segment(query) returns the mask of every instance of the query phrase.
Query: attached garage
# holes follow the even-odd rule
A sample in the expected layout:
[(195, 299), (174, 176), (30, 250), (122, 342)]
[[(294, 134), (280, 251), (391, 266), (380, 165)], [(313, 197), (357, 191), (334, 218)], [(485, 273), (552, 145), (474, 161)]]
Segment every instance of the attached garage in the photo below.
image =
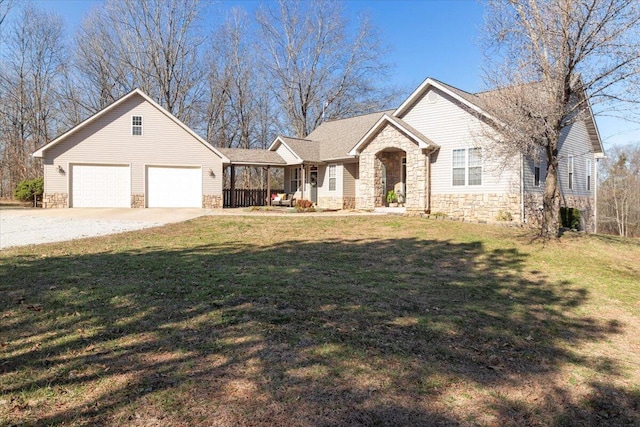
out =
[(152, 207), (175, 208), (181, 207), (213, 209), (223, 207), (223, 164), (230, 161), (223, 154), (137, 88), (131, 92), (69, 130), (35, 152), (33, 156), (42, 159), (44, 170), (43, 208), (93, 207), (117, 207), (140, 208)]
[(146, 174), (147, 182), (147, 207), (151, 208), (156, 207), (170, 207), (174, 208), (185, 207), (189, 207), (198, 208), (202, 207), (202, 171), (201, 167), (186, 167), (148, 166)]
[(102, 165), (80, 164), (73, 164), (70, 166), (71, 172), (71, 195), (70, 206), (75, 207), (130, 207), (131, 203), (131, 174), (129, 165)]

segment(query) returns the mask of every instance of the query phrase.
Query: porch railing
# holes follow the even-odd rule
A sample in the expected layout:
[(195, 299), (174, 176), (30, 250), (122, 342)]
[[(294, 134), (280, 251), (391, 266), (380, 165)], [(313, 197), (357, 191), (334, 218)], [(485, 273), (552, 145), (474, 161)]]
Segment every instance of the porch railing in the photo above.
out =
[[(240, 207), (263, 206), (267, 205), (268, 197), (266, 189), (234, 189), (235, 201), (235, 206), (232, 206), (232, 190), (226, 187), (223, 191), (223, 208)], [(278, 189), (271, 189), (271, 193), (284, 193), (284, 190)]]

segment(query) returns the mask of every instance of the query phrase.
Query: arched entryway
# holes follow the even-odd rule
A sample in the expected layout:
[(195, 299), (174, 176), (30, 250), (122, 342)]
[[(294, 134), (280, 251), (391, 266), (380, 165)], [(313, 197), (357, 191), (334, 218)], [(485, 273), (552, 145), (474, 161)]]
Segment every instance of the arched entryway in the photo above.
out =
[(391, 190), (397, 195), (398, 203), (405, 204), (408, 189), (406, 184), (407, 180), (406, 171), (406, 161), (407, 155), (405, 151), (398, 148), (390, 147), (377, 152), (375, 156), (375, 207), (380, 207), (387, 206), (387, 196)]

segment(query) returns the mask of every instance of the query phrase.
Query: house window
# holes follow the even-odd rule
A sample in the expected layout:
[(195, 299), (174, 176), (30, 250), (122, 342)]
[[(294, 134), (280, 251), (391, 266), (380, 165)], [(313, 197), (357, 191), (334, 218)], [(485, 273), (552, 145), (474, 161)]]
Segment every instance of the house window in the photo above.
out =
[(143, 134), (142, 125), (142, 116), (132, 116), (132, 127), (131, 134), (135, 136), (140, 136)]
[(573, 189), (574, 168), (574, 160), (573, 156), (569, 156), (568, 159), (568, 187), (569, 189)]
[(469, 169), (468, 178), (468, 185), (482, 185), (482, 157), (481, 148), (472, 148), (468, 150), (468, 171)]
[(290, 191), (295, 193), (298, 189), (300, 185), (301, 179), (301, 169), (297, 168), (295, 168), (291, 170)]
[(452, 182), (453, 186), (475, 185), (482, 185), (482, 153), (481, 148), (471, 148), (469, 149), (459, 149), (453, 150), (452, 161)]
[(466, 150), (464, 149), (453, 150), (452, 169), (453, 167), (453, 186), (464, 186), (465, 184)]
[(537, 149), (534, 155), (533, 163), (534, 165), (534, 184), (535, 188), (540, 186), (540, 182), (541, 160), (541, 155), (540, 153)]
[(592, 168), (592, 160), (587, 158), (586, 163), (586, 189), (587, 191), (591, 191)]
[(329, 165), (328, 167), (329, 181), (329, 191), (335, 191), (336, 189), (336, 165)]

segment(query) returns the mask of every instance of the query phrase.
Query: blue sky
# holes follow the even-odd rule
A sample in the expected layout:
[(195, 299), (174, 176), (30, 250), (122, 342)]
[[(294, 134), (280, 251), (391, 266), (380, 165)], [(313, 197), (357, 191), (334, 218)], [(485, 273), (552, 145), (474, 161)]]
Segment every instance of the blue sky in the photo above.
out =
[[(479, 36), (483, 21), (484, 7), (474, 0), (368, 0), (353, 0), (345, 2), (348, 12), (355, 18), (362, 13), (367, 13), (376, 27), (380, 30), (385, 43), (390, 49), (389, 61), (396, 66), (390, 78), (393, 85), (406, 90), (407, 95), (427, 77), (433, 77), (469, 92), (479, 91), (483, 89), (481, 76), (482, 54), (479, 44)], [(640, 142), (640, 125), (613, 118), (599, 117), (597, 121), (605, 149), (614, 145)], [(83, 15), (101, 0), (36, 0), (35, 4), (55, 11), (64, 17), (71, 32), (79, 24)], [(242, 7), (248, 10), (254, 9), (260, 2), (247, 0), (241, 1), (222, 0), (211, 3), (212, 20), (234, 7)]]

